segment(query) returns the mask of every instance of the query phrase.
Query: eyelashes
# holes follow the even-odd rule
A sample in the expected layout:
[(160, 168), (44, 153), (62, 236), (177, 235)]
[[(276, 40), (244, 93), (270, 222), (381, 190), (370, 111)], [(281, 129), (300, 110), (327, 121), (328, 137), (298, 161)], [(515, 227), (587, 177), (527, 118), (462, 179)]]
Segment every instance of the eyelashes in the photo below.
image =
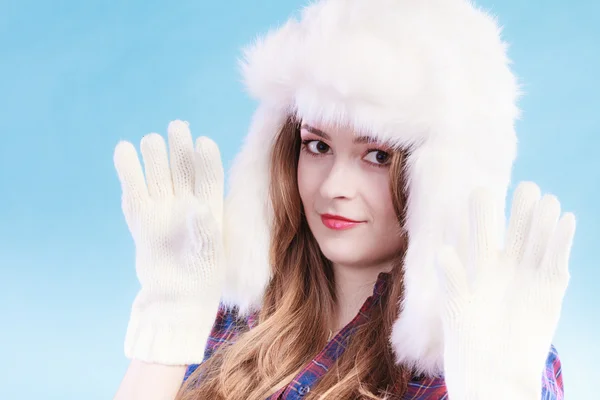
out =
[[(389, 152), (378, 148), (369, 148), (365, 153), (362, 159), (370, 165), (380, 168), (384, 168), (389, 166), (391, 162), (392, 156)], [(301, 151), (313, 157), (322, 157), (331, 153), (331, 147), (321, 140), (307, 139), (301, 141)], [(373, 158), (369, 156), (374, 155)]]
[[(325, 142), (318, 140), (302, 140), (302, 149), (307, 152), (311, 155), (316, 156), (321, 156), (327, 154), (331, 148)], [(324, 152), (319, 151), (324, 149)], [(314, 147), (314, 149), (311, 148)]]

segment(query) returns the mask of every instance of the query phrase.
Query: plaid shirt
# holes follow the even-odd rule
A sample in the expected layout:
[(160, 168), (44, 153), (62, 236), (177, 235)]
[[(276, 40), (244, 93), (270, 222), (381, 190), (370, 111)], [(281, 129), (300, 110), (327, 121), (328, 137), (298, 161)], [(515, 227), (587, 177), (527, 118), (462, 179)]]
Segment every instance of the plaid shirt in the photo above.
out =
[[(367, 299), (354, 319), (331, 340), (326, 345), (322, 351), (305, 366), (287, 386), (265, 400), (293, 400), (300, 399), (310, 391), (329, 369), (343, 352), (355, 329), (369, 319), (369, 310), (379, 301), (390, 275), (385, 273), (380, 273), (371, 296)], [(219, 311), (206, 347), (204, 360), (208, 359), (222, 344), (233, 342), (240, 331), (240, 320), (234, 310), (228, 310), (223, 306)], [(546, 362), (546, 366), (542, 379), (542, 387), (541, 400), (563, 400), (564, 394), (560, 360), (554, 346), (552, 346)], [(443, 378), (429, 378), (413, 377), (408, 386), (402, 400), (448, 400), (448, 395)], [(251, 329), (256, 323), (256, 315), (251, 315), (241, 322)], [(185, 376), (184, 381), (198, 368), (198, 364), (188, 366)]]

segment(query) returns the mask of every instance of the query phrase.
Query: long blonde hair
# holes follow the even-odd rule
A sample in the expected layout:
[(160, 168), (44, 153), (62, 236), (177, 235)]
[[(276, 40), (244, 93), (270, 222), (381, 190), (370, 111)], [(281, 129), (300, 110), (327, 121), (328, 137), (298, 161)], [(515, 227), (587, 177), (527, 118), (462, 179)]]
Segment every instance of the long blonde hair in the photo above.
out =
[[(270, 194), (274, 212), (270, 250), (272, 278), (264, 295), (256, 326), (240, 334), (233, 344), (224, 344), (192, 374), (180, 391), (177, 400), (216, 399), (235, 400), (263, 400), (287, 385), (306, 363), (322, 350), (328, 339), (328, 322), (332, 319), (336, 298), (332, 265), (323, 255), (307, 224), (297, 186), (297, 169), (301, 143), (298, 121), (290, 117), (275, 141), (271, 158), (271, 181)], [(402, 251), (391, 272), (391, 278), (378, 304), (374, 308), (367, 323), (357, 329), (337, 362), (304, 398), (309, 399), (383, 399), (395, 388), (393, 393), (404, 392), (408, 381), (408, 372), (401, 366), (395, 364), (389, 339), (393, 323), (399, 313), (399, 302), (403, 292)], [(404, 223), (405, 190), (402, 176), (404, 156), (398, 151), (392, 158), (390, 186), (399, 224)]]

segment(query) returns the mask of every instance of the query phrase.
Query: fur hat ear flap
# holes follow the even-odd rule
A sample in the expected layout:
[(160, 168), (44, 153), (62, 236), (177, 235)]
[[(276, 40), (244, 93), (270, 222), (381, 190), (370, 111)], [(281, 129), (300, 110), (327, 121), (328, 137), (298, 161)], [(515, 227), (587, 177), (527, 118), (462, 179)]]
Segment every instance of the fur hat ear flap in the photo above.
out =
[(269, 174), (271, 154), (276, 136), (281, 130), (286, 120), (285, 114), (279, 114), (266, 107), (261, 107), (256, 112), (241, 152), (237, 156), (230, 171), (229, 187), (224, 206), (224, 236), (226, 256), (226, 281), (223, 296), (223, 304), (237, 307), (243, 315), (259, 309), (264, 291), (269, 280), (271, 272), (269, 259), (270, 229), (272, 214), (269, 192)]

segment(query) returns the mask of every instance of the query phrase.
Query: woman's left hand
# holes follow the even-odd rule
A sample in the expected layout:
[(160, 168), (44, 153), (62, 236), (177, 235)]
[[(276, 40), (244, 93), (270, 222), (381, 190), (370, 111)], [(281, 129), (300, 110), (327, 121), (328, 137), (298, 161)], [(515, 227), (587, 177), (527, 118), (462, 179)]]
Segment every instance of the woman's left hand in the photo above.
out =
[(537, 400), (541, 398), (542, 374), (559, 319), (563, 299), (570, 277), (568, 266), (575, 226), (574, 214), (566, 213), (561, 217), (561, 207), (557, 199), (550, 195), (541, 196), (539, 188), (533, 183), (527, 182), (519, 185), (515, 193), (504, 247), (498, 241), (498, 232), (502, 232), (499, 207), (488, 193), (481, 190), (474, 192), (470, 206), (470, 244), (468, 260), (461, 261), (456, 251), (450, 247), (443, 248), (438, 258), (442, 273), (445, 298), (443, 314), (444, 338), (445, 342), (444, 361), (445, 378), (450, 400), (479, 400), (484, 399)]

